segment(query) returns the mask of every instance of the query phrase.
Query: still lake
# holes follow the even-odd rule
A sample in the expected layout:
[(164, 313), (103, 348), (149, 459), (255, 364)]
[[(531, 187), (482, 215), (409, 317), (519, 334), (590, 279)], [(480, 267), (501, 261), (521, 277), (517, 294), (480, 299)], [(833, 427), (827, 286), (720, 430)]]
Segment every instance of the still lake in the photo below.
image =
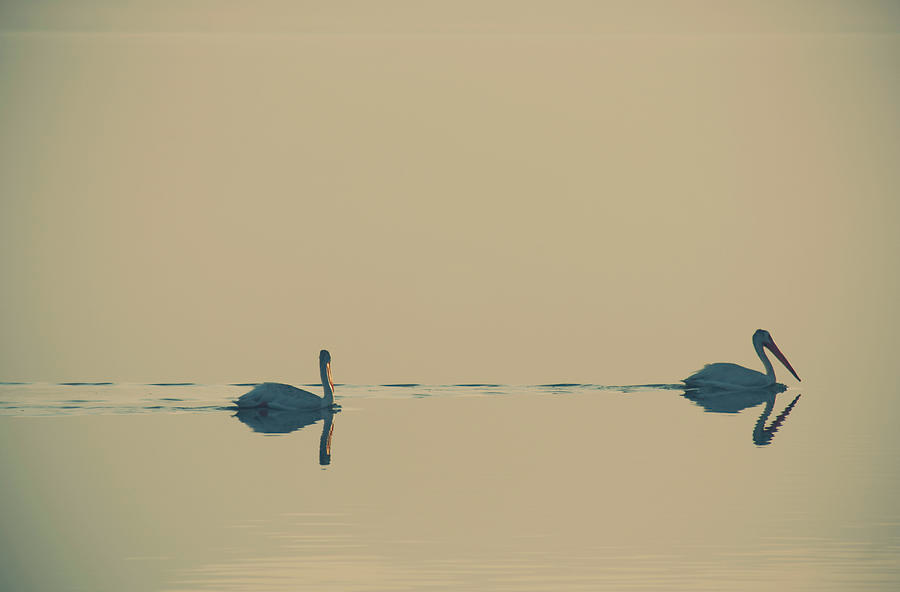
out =
[(771, 397), (716, 410), (667, 385), (616, 387), (592, 385), (337, 385), (336, 396), (343, 409), (329, 417), (240, 416), (225, 407), (248, 385), (147, 384), (0, 384), (0, 545), (0, 588), (7, 590), (452, 590), (896, 590), (900, 585), (900, 474), (892, 407), (855, 403), (865, 395), (844, 385), (803, 383)]

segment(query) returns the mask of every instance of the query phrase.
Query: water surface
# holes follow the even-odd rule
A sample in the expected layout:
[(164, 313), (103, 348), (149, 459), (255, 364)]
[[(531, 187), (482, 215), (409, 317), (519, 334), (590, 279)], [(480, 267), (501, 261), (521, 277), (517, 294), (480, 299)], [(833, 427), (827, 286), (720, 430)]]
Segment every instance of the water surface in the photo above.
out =
[(341, 412), (311, 417), (239, 417), (228, 403), (248, 386), (183, 384), (101, 384), (0, 384), (0, 469), (3, 473), (1, 587), (12, 590), (409, 590), (432, 589), (553, 590), (756, 590), (760, 589), (893, 590), (900, 581), (900, 512), (896, 448), (887, 446), (867, 413), (841, 411), (826, 388), (790, 389), (738, 409), (712, 409), (668, 385), (620, 387), (576, 384), (524, 385), (338, 385)]

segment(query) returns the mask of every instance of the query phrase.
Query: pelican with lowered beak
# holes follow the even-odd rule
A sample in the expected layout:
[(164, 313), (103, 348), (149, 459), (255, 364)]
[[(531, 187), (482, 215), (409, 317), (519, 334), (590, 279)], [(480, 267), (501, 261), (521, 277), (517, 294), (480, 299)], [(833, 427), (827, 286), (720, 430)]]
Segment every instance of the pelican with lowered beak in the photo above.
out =
[(709, 364), (683, 381), (687, 389), (714, 389), (718, 390), (757, 389), (770, 386), (776, 383), (775, 372), (772, 364), (765, 353), (764, 348), (770, 350), (798, 381), (801, 380), (784, 355), (777, 346), (768, 331), (759, 328), (754, 334), (752, 340), (756, 352), (763, 364), (766, 372), (762, 373), (733, 363), (717, 363)]

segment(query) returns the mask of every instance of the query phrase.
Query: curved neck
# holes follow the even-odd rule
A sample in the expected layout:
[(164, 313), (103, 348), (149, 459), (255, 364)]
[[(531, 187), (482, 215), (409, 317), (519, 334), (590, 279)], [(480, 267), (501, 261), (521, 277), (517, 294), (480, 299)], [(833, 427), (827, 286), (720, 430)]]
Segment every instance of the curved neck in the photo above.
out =
[(330, 363), (326, 362), (322, 362), (320, 365), (320, 375), (324, 392), (324, 402), (326, 406), (331, 406), (333, 403), (333, 386), (331, 378)]
[(768, 358), (765, 351), (761, 340), (753, 342), (757, 354), (764, 365), (766, 375), (773, 383), (775, 380), (775, 374), (773, 366), (771, 362)]

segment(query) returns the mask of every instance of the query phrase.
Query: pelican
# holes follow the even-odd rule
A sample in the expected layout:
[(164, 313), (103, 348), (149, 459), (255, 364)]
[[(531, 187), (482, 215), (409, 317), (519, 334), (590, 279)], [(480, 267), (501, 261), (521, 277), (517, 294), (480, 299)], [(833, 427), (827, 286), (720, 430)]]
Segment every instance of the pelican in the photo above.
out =
[(258, 385), (235, 401), (236, 405), (240, 408), (258, 408), (262, 407), (275, 410), (309, 410), (330, 408), (334, 407), (333, 392), (334, 388), (331, 373), (331, 354), (326, 350), (321, 350), (319, 357), (320, 374), (324, 392), (324, 397), (320, 397), (311, 392), (288, 385), (279, 383), (265, 383)]
[(719, 363), (709, 364), (683, 381), (688, 389), (720, 389), (725, 390), (748, 389), (756, 389), (776, 384), (775, 373), (772, 364), (763, 349), (768, 348), (799, 382), (799, 377), (775, 343), (768, 331), (760, 329), (754, 333), (752, 340), (754, 347), (766, 370), (765, 374), (731, 363)]

